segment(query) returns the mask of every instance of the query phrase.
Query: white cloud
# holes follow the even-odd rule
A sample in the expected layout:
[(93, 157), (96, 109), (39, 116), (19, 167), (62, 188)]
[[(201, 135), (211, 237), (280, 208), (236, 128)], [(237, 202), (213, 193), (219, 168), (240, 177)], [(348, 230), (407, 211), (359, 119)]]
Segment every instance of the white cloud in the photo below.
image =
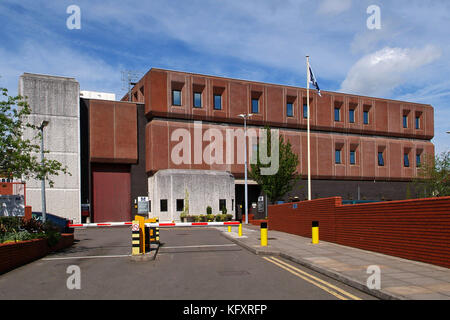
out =
[(442, 53), (441, 49), (430, 45), (421, 49), (411, 48), (394, 48), (386, 47), (374, 53), (365, 56), (355, 63), (348, 73), (346, 79), (342, 82), (340, 91), (348, 93), (377, 96), (386, 96), (394, 89), (408, 80), (408, 74), (422, 66), (426, 65), (440, 58)]
[(350, 9), (352, 5), (352, 0), (323, 0), (320, 5), (318, 9), (318, 13), (320, 14), (327, 15), (337, 15)]

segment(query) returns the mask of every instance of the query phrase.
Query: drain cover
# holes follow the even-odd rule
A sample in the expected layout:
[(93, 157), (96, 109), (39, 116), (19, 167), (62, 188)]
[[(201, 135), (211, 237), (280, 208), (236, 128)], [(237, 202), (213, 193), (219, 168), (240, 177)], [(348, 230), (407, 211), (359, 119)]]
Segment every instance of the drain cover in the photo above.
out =
[(238, 276), (249, 275), (250, 273), (244, 270), (239, 271), (239, 270), (237, 271), (218, 271), (218, 273), (222, 276)]

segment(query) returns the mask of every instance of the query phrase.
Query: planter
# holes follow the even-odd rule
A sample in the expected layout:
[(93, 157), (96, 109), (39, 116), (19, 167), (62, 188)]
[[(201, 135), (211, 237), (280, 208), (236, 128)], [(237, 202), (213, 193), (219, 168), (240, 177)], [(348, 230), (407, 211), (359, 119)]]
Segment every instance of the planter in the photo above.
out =
[(45, 256), (52, 251), (57, 251), (68, 247), (72, 245), (74, 240), (74, 234), (62, 234), (58, 244), (51, 248), (48, 246), (47, 239), (37, 239), (4, 244), (0, 244), (0, 274), (4, 273), (18, 267), (36, 260)]

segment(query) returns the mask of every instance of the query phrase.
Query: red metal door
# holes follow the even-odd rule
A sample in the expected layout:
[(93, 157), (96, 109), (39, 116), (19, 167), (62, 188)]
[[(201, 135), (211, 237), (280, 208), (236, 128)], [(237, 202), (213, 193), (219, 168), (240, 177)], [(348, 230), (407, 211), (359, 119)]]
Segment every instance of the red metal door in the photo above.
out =
[(130, 177), (130, 172), (126, 170), (117, 170), (111, 171), (94, 169), (92, 174), (93, 194), (93, 222), (116, 222), (131, 221), (131, 200)]

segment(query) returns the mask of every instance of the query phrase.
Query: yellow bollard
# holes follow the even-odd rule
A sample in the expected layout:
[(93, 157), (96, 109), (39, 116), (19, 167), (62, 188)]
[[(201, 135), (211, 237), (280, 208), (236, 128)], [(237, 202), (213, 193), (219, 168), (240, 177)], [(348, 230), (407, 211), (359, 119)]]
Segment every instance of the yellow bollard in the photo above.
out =
[(268, 237), (267, 222), (262, 222), (261, 225), (261, 246), (267, 246), (268, 244)]
[(243, 223), (239, 224), (238, 231), (238, 236), (241, 237), (242, 235), (242, 224)]
[(140, 234), (139, 221), (135, 220), (133, 221), (132, 222), (132, 255), (139, 255), (140, 253)]
[(228, 226), (228, 232), (230, 233), (232, 229), (232, 227), (230, 226)]
[(140, 241), (140, 253), (145, 253), (145, 218), (141, 216), (137, 215), (135, 216), (135, 220), (139, 222)]
[(317, 221), (313, 221), (312, 224), (312, 243), (314, 244), (318, 244), (319, 242), (319, 222)]

